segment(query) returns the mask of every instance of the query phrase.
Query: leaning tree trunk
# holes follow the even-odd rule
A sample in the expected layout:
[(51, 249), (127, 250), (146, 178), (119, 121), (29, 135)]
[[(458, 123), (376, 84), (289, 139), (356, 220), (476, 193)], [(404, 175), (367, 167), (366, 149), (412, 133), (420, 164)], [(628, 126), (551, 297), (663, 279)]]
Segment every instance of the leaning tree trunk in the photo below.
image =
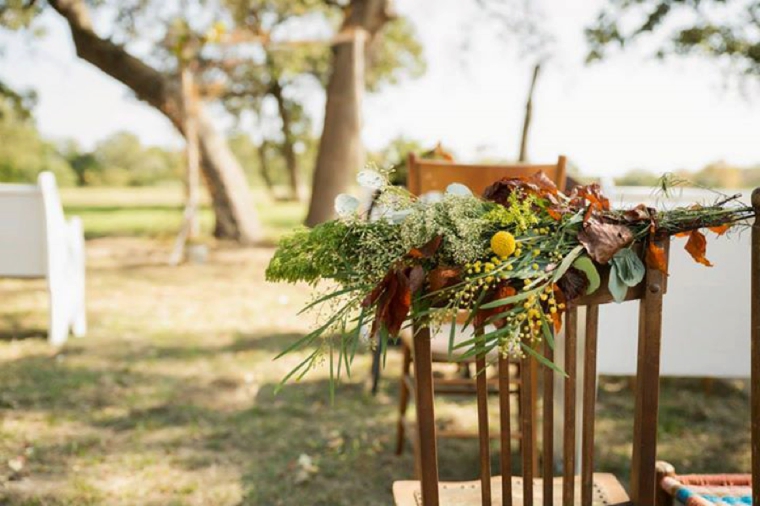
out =
[[(141, 99), (159, 110), (182, 132), (182, 115), (180, 90), (177, 82), (128, 53), (125, 48), (99, 36), (94, 31), (86, 4), (83, 0), (48, 0), (48, 3), (68, 22), (78, 56), (127, 86)], [(198, 117), (198, 136), (201, 153), (201, 167), (211, 195), (216, 218), (215, 236), (234, 239), (242, 243), (251, 243), (262, 239), (262, 230), (243, 171), (224, 140), (219, 134), (203, 109), (199, 106)]]
[(262, 238), (262, 231), (250, 189), (244, 171), (230, 149), (226, 141), (218, 132), (204, 108), (199, 107), (198, 116), (198, 136), (201, 152), (202, 168), (211, 198), (216, 219), (214, 237), (233, 239), (241, 243), (248, 244), (258, 241)]
[(364, 91), (365, 57), (366, 44), (391, 17), (391, 0), (352, 0), (342, 30), (342, 34), (353, 34), (352, 38), (335, 46), (333, 54), (332, 73), (328, 82), (324, 124), (320, 141), (313, 181), (313, 189), (306, 224), (311, 227), (333, 217), (333, 203), (336, 196), (346, 190), (355, 171), (363, 166), (364, 153), (361, 141), (361, 110)]

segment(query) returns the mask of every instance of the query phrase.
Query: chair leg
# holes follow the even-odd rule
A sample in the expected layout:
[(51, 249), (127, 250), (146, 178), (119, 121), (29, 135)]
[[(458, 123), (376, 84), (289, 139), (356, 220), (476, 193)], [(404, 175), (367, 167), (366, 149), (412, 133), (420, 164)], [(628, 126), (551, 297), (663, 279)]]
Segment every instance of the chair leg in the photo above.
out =
[(398, 417), (397, 430), (396, 455), (400, 455), (403, 453), (405, 440), (405, 416), (408, 404), (410, 394), (406, 380), (410, 373), (411, 359), (411, 350), (404, 344), (402, 344), (403, 353), (402, 368), (400, 379), (399, 412)]

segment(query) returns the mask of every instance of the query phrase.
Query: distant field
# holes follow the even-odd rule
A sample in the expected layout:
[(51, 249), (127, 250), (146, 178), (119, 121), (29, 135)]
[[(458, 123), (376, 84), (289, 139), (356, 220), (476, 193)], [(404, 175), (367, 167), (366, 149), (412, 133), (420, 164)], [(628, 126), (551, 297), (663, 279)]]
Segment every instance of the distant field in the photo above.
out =
[[(86, 238), (130, 236), (138, 236), (160, 238), (169, 238), (177, 234), (182, 221), (183, 199), (183, 190), (181, 186), (140, 187), (117, 188), (62, 188), (61, 193), (64, 207), (67, 215), (78, 215), (84, 220)], [(276, 202), (263, 192), (254, 191), (258, 210), (264, 226), (267, 239), (276, 239), (289, 230), (301, 223), (305, 212), (305, 203)], [(204, 194), (202, 201), (201, 218), (202, 233), (210, 236), (213, 226), (213, 216), (208, 197)]]

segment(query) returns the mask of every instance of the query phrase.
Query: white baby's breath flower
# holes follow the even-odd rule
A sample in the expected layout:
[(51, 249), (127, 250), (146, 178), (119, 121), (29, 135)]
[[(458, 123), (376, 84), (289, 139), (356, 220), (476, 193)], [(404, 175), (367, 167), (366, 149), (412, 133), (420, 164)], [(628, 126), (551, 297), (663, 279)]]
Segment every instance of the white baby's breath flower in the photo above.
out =
[(359, 200), (355, 197), (347, 194), (339, 194), (335, 199), (334, 204), (334, 208), (339, 217), (344, 218), (348, 217), (354, 214), (358, 208), (359, 204)]
[(381, 174), (374, 170), (366, 169), (358, 173), (357, 180), (358, 184), (363, 187), (375, 190), (379, 190), (383, 188), (387, 185), (387, 179)]
[(439, 202), (443, 199), (443, 194), (438, 191), (430, 191), (432, 192), (427, 192), (419, 196), (419, 201), (422, 203), (428, 205), (433, 204)]

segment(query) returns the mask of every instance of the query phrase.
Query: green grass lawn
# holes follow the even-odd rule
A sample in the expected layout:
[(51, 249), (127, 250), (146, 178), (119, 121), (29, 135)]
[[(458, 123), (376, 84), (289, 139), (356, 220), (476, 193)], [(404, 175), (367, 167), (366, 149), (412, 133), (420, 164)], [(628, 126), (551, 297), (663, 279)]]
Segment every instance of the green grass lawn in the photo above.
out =
[[(143, 188), (101, 188), (95, 187), (65, 188), (60, 191), (66, 215), (77, 215), (83, 219), (86, 238), (125, 236), (142, 236), (164, 238), (175, 237), (181, 226), (183, 210), (183, 189), (179, 186), (160, 186)], [(254, 191), (257, 207), (267, 239), (273, 240), (302, 222), (305, 215), (305, 203), (273, 201), (270, 196), (261, 191)], [(213, 232), (213, 213), (209, 205), (208, 198), (204, 196), (201, 212), (201, 232), (208, 236)]]
[[(129, 190), (76, 190), (63, 194), (68, 210), (82, 213), (92, 240), (87, 242), (89, 335), (54, 351), (44, 341), (47, 303), (43, 281), (0, 280), (0, 505), (53, 506), (110, 505), (255, 505), (354, 506), (391, 504), (391, 482), (413, 476), (413, 462), (409, 452), (400, 458), (393, 455), (399, 355), (391, 348), (380, 394), (372, 398), (367, 389), (370, 358), (365, 346), (359, 352), (351, 379), (338, 388), (334, 405), (330, 405), (326, 367), (315, 369), (300, 383), (287, 385), (276, 395), (274, 389), (286, 372), (305, 356), (301, 352), (273, 361), (278, 352), (308, 331), (313, 320), (295, 315), (312, 294), (306, 286), (274, 286), (264, 282), (263, 270), (273, 251), (269, 248), (242, 248), (221, 242), (213, 247), (207, 264), (167, 267), (169, 241), (126, 235), (171, 236), (180, 211), (177, 202), (165, 202), (167, 189), (145, 193)], [(699, 380), (663, 380), (659, 456), (686, 472), (728, 472), (749, 470), (749, 416), (747, 387), (741, 382), (716, 382), (712, 394), (706, 395)], [(596, 453), (599, 471), (615, 472), (627, 483), (634, 400), (627, 379), (603, 378), (599, 393)], [(477, 444), (474, 440), (441, 443), (441, 477), (448, 480), (465, 480), (477, 477)], [(440, 424), (474, 425), (474, 402), (439, 400)], [(266, 211), (273, 237), (300, 220), (301, 207), (276, 204)], [(162, 223), (143, 225), (141, 215)]]

